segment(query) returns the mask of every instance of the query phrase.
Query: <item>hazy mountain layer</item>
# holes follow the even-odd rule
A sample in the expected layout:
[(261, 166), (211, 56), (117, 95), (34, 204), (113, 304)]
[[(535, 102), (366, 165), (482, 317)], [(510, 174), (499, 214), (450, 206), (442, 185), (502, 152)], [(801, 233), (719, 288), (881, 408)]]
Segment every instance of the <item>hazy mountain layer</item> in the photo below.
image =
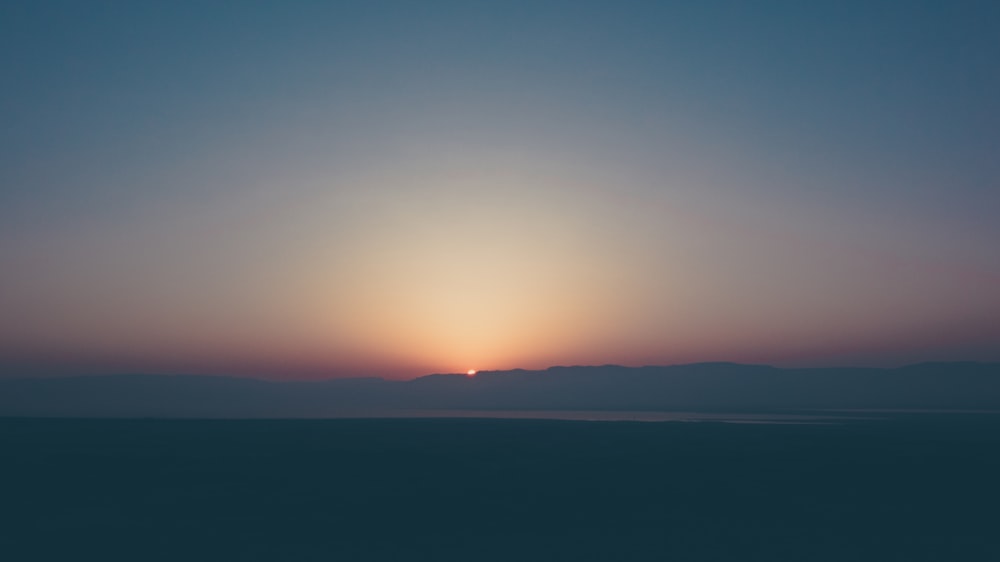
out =
[(809, 409), (935, 409), (974, 410), (1000, 409), (1000, 363), (926, 363), (894, 369), (854, 368), (792, 369), (725, 363), (702, 363), (685, 365), (631, 368), (618, 366), (578, 367), (553, 367), (543, 371), (524, 370), (481, 372), (474, 377), (462, 375), (431, 375), (408, 381), (388, 381), (376, 378), (338, 379), (315, 382), (279, 382), (227, 377), (151, 375), (119, 375), (45, 379), (12, 379), (0, 381), (0, 416), (283, 417), (369, 416), (429, 409), (575, 410), (762, 411)]

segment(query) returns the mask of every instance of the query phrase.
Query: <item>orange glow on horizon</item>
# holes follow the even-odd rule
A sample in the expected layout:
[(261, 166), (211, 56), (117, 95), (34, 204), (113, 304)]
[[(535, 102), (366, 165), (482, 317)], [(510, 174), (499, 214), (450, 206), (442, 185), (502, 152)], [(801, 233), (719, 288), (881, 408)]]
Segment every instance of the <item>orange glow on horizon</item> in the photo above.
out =
[[(955, 348), (959, 341), (976, 341), (981, 357), (992, 357), (995, 341), (988, 338), (1000, 307), (994, 279), (917, 263), (903, 268), (890, 250), (860, 254), (829, 243), (813, 254), (805, 240), (750, 228), (724, 214), (718, 220), (680, 210), (669, 198), (649, 196), (623, 206), (598, 175), (585, 177), (578, 171), (526, 167), (483, 177), (479, 168), (502, 169), (502, 162), (454, 151), (465, 167), (404, 166), (390, 173), (352, 179), (347, 191), (321, 190), (287, 210), (292, 225), (220, 239), (211, 220), (173, 234), (174, 219), (144, 222), (125, 240), (113, 230), (43, 240), (3, 272), (26, 272), (6, 287), (0, 303), (25, 321), (0, 328), (0, 355), (38, 365), (84, 365), (93, 372), (160, 372), (316, 379), (361, 376), (407, 379), (434, 373), (477, 373), (470, 363), (489, 370), (544, 369), (552, 365), (663, 364), (719, 360), (779, 363), (897, 361), (896, 357), (922, 357), (935, 347)], [(126, 270), (114, 270), (132, 246), (148, 249)], [(36, 250), (65, 265), (50, 271), (37, 269)], [(939, 326), (952, 324), (955, 335), (946, 342)], [(330, 209), (344, 209), (343, 221), (329, 221)], [(119, 271), (116, 283), (105, 281), (102, 271)], [(801, 256), (786, 265), (785, 255)]]

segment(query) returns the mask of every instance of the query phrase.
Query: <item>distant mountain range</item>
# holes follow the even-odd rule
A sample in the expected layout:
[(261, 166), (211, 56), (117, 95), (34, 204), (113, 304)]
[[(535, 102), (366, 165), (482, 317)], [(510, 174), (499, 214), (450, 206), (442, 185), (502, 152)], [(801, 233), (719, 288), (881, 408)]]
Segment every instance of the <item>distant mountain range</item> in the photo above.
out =
[(587, 367), (554, 367), (539, 371), (518, 370), (481, 372), (473, 377), (456, 374), (429, 375), (408, 381), (391, 381), (375, 378), (335, 379), (311, 382), (282, 382), (232, 377), (143, 374), (0, 380), (0, 416), (80, 417), (188, 417), (192, 418), (323, 417), (399, 415), (418, 410), (573, 410), (749, 412), (825, 409), (907, 409), (1000, 410), (1000, 363), (926, 363), (893, 369), (859, 368), (784, 369), (767, 366), (726, 363), (699, 363), (673, 366), (624, 367), (612, 365)]

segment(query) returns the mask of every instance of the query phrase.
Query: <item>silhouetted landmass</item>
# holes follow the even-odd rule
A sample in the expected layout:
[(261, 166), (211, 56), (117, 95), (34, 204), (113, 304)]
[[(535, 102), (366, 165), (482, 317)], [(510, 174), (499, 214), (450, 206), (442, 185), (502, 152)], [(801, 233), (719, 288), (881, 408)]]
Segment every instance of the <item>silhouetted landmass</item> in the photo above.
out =
[(590, 410), (723, 412), (838, 409), (1000, 410), (1000, 363), (927, 363), (892, 369), (858, 368), (789, 369), (727, 363), (701, 363), (687, 365), (631, 368), (611, 365), (594, 367), (553, 367), (543, 371), (524, 370), (481, 372), (474, 377), (453, 374), (431, 375), (408, 381), (390, 381), (374, 378), (338, 379), (316, 382), (280, 382), (228, 377), (133, 375), (11, 379), (0, 381), (0, 416), (219, 417), (289, 417), (372, 416), (409, 410)]
[(766, 425), (461, 419), (331, 420), (78, 420), (0, 419), (0, 559), (19, 562), (86, 560), (162, 562), (190, 561), (291, 562), (349, 561), (518, 562), (711, 562), (923, 562), (1000, 560), (997, 507), (1000, 501), (1000, 418), (993, 415), (906, 415), (825, 425)]

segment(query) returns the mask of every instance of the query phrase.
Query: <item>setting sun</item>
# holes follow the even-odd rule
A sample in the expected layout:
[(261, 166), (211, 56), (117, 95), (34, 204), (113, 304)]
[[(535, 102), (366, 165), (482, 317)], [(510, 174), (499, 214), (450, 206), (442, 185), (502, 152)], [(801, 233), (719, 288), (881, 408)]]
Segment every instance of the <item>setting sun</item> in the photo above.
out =
[(470, 377), (476, 375), (477, 371), (474, 369), (469, 369), (466, 374)]

